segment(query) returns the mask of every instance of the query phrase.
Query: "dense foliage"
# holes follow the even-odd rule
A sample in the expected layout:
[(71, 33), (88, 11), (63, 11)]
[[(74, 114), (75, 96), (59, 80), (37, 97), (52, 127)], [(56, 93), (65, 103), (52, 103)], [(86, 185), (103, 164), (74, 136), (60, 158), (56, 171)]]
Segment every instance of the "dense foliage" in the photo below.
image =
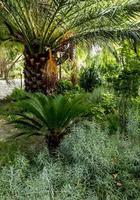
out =
[[(36, 199), (65, 200), (93, 200), (97, 199), (112, 200), (126, 200), (130, 199), (137, 200), (139, 199), (139, 167), (140, 163), (139, 154), (139, 145), (137, 142), (139, 135), (131, 131), (130, 134), (134, 134), (132, 139), (130, 135), (126, 141), (118, 132), (118, 135), (111, 138), (108, 134), (108, 130), (102, 130), (95, 124), (86, 122), (72, 129), (72, 134), (65, 139), (61, 145), (58, 158), (53, 158), (49, 156), (47, 149), (40, 152), (37, 156), (33, 157), (31, 154), (32, 163), (27, 157), (25, 153), (18, 153), (11, 165), (3, 168), (0, 173), (0, 198), (9, 199)], [(134, 126), (130, 123), (129, 128), (133, 129)], [(138, 130), (138, 126), (134, 131)]]
[(94, 67), (90, 67), (92, 68), (85, 69), (81, 75), (80, 80), (80, 84), (81, 88), (82, 88), (87, 92), (92, 92), (95, 88), (97, 86), (101, 84), (101, 80), (100, 80), (99, 76), (95, 70)]
[[(87, 200), (140, 200), (139, 194), (140, 188), (140, 114), (140, 52), (139, 48), (140, 34), (140, 23), (139, 19), (140, 9), (140, 0), (76, 0), (0, 0), (0, 76), (8, 81), (6, 77), (19, 78), (22, 86), (22, 69), (24, 76), (24, 85), (23, 89), (15, 88), (12, 92), (10, 82), (7, 87), (9, 91), (8, 96), (0, 100), (0, 200)], [(23, 57), (26, 61), (23, 67)], [(3, 79), (1, 84), (5, 84)]]
[(67, 128), (75, 121), (75, 119), (79, 117), (86, 112), (88, 108), (88, 104), (84, 102), (86, 98), (82, 95), (80, 95), (76, 96), (71, 99), (66, 96), (61, 96), (63, 95), (52, 97), (46, 97), (45, 95), (41, 94), (36, 94), (34, 95), (30, 95), (28, 100), (24, 101), (23, 102), (19, 104), (19, 108), (22, 107), (22, 114), (17, 111), (18, 112), (14, 114), (18, 116), (17, 117), (13, 122), (14, 123), (18, 123), (23, 125), (26, 127), (30, 128), (30, 133), (28, 130), (27, 135), (39, 135), (43, 134), (46, 135), (46, 141), (48, 145), (49, 150), (54, 149), (58, 147), (61, 141), (68, 132)]

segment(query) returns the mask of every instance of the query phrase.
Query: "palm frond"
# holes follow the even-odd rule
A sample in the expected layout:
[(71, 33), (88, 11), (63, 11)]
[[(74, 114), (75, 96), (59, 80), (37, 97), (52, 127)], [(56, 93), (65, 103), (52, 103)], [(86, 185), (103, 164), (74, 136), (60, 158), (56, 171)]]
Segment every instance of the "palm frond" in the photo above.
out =
[(86, 98), (82, 95), (76, 96), (72, 99), (68, 99), (70, 98), (64, 96), (48, 97), (42, 94), (36, 94), (34, 95), (30, 95), (30, 99), (26, 100), (21, 103), (24, 114), (15, 113), (16, 117), (17, 116), (16, 120), (13, 121), (13, 123), (18, 123), (24, 125), (33, 129), (33, 130), (40, 131), (45, 128), (49, 128), (48, 129), (52, 134), (61, 135), (66, 129), (76, 118), (80, 116), (87, 111), (88, 107), (88, 105), (84, 102), (84, 98)]
[(9, 0), (1, 0), (1, 7), (0, 18), (7, 27), (9, 31), (9, 36), (21, 42), (28, 48), (31, 53), (35, 51), (44, 52), (47, 48), (51, 48), (55, 52), (59, 50), (59, 47), (63, 45), (62, 43), (66, 34), (73, 33), (67, 39), (67, 43), (64, 44), (65, 47), (70, 45), (68, 44), (73, 41), (74, 37), (78, 43), (79, 39), (86, 41), (91, 40), (93, 41), (98, 40), (112, 40), (129, 38), (132, 39), (139, 40), (140, 32), (139, 34), (140, 27), (139, 23), (140, 7), (140, 0), (114, 0), (99, 0), (101, 1), (89, 0), (52, 0), (48, 1), (40, 0), (15, 0), (17, 1)]

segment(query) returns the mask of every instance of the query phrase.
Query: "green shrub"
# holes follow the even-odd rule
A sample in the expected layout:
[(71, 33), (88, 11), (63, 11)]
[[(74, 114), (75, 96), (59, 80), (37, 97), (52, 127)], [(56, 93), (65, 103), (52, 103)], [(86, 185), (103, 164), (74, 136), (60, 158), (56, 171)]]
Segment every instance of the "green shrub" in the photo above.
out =
[(107, 131), (102, 131), (94, 124), (90, 124), (86, 123), (83, 128), (79, 127), (74, 130), (74, 134), (65, 140), (61, 146), (61, 150), (70, 163), (74, 164), (80, 168), (80, 170), (76, 170), (81, 172), (81, 168), (83, 170), (81, 178), (84, 180), (84, 184), (88, 187), (89, 190), (94, 191), (98, 199), (111, 199), (109, 200), (115, 199), (119, 200), (124, 199), (133, 199), (138, 200), (139, 195), (138, 191), (140, 187), (138, 179), (139, 177), (140, 153), (139, 148), (139, 144), (136, 144), (131, 141), (132, 138), (127, 138), (127, 140), (118, 137), (119, 135), (111, 137), (108, 136)]
[(66, 80), (59, 80), (57, 84), (57, 92), (58, 94), (62, 94), (68, 91), (72, 90), (73, 86), (71, 82), (72, 81)]
[(99, 125), (105, 126), (107, 125), (110, 131), (110, 133), (115, 133), (119, 128), (119, 118), (118, 114), (117, 101), (113, 93), (109, 92), (104, 89), (100, 87), (98, 88), (96, 88), (88, 97), (88, 101), (89, 101), (91, 106), (87, 113), (85, 117), (90, 120), (94, 120), (93, 119), (97, 122), (101, 124)]
[(20, 138), (13, 140), (14, 139), (10, 140), (8, 138), (4, 140), (0, 141), (0, 168), (4, 166), (8, 166), (9, 165), (14, 164), (14, 163), (16, 159), (17, 155), (21, 155), (21, 154), (25, 156), (31, 160), (32, 161), (34, 156), (38, 153), (43, 149), (44, 149), (45, 142), (44, 137), (41, 137), (33, 136), (29, 138), (28, 137), (28, 141), (27, 138)]
[(0, 142), (0, 167), (3, 166), (11, 164), (15, 160), (15, 156), (16, 157), (19, 150), (19, 146), (14, 142), (6, 142), (8, 143), (4, 142)]
[(97, 73), (93, 67), (90, 68), (86, 69), (85, 69), (81, 75), (80, 80), (80, 84), (81, 88), (82, 88), (87, 92), (92, 92), (95, 88), (97, 86), (101, 84), (101, 81)]
[(96, 124), (84, 122), (82, 126), (74, 127), (72, 131), (73, 134), (69, 135), (61, 144), (59, 157), (50, 157), (47, 148), (40, 152), (30, 163), (28, 159), (21, 155), (16, 158), (11, 166), (4, 167), (0, 172), (0, 199), (13, 200), (17, 199), (38, 200), (97, 200), (139, 200), (139, 171), (140, 159), (139, 146), (133, 143), (129, 137), (126, 140), (119, 136), (109, 137), (106, 130), (101, 130)]
[(12, 101), (16, 102), (27, 98), (28, 96), (26, 92), (24, 90), (16, 88), (16, 89), (13, 90), (12, 94), (6, 97), (7, 102), (8, 101)]
[(140, 83), (140, 68), (139, 70), (140, 62), (138, 68), (134, 68), (130, 69), (128, 68), (124, 68), (120, 74), (119, 75), (117, 79), (116, 77), (113, 81), (113, 86), (117, 94), (118, 95), (122, 95), (128, 97), (134, 97), (138, 96), (138, 91)]
[(15, 103), (15, 102), (17, 103), (28, 98), (28, 94), (23, 90), (17, 88), (13, 90), (12, 94), (8, 96), (4, 99), (0, 101), (0, 115), (1, 115), (7, 119), (11, 118), (12, 117), (12, 113), (17, 110), (20, 112), (21, 111), (22, 113), (22, 107), (19, 108)]
[(57, 86), (57, 94), (65, 94), (63, 95), (70, 93), (80, 93), (82, 91), (79, 85), (80, 84), (73, 85), (71, 81), (64, 79), (66, 80), (59, 80)]
[(140, 139), (140, 111), (138, 106), (133, 106), (130, 108), (129, 109), (127, 113), (127, 131), (128, 135), (132, 138), (131, 139), (135, 141), (135, 143), (138, 143)]

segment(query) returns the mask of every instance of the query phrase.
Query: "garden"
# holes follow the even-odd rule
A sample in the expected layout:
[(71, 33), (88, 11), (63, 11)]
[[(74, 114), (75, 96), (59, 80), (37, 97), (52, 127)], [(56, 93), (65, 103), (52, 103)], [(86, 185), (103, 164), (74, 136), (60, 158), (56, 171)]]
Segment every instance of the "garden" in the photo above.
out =
[(140, 0), (76, 0), (0, 0), (0, 200), (140, 200)]

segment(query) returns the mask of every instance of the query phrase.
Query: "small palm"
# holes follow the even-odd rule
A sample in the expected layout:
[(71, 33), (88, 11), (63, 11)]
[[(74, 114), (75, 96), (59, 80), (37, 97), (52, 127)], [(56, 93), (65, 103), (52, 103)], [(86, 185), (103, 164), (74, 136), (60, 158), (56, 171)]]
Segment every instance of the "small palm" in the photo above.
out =
[(36, 135), (45, 134), (46, 136), (46, 140), (49, 146), (49, 144), (53, 146), (58, 146), (61, 140), (64, 136), (66, 133), (67, 128), (75, 121), (75, 119), (79, 117), (87, 111), (88, 107), (88, 106), (84, 101), (85, 97), (83, 95), (79, 95), (72, 98), (71, 99), (65, 96), (48, 97), (42, 94), (36, 94), (34, 95), (30, 95), (30, 99), (27, 100), (23, 102), (22, 103), (23, 114), (14, 113), (18, 116), (18, 117), (12, 122), (21, 124), (29, 128), (32, 128), (29, 130), (32, 130), (32, 134), (38, 134)]

